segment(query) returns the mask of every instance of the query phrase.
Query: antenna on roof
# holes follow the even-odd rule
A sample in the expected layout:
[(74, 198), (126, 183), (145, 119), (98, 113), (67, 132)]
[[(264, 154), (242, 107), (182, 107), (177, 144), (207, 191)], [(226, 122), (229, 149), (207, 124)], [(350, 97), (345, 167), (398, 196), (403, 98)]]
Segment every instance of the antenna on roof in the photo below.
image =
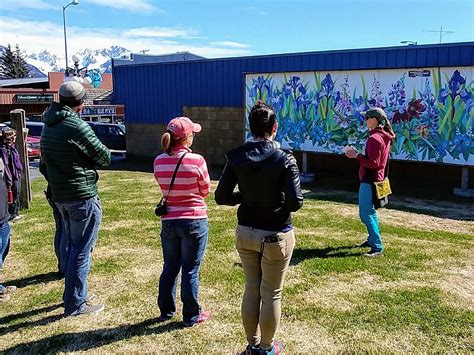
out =
[(439, 41), (440, 45), (442, 43), (442, 39), (445, 35), (455, 33), (455, 31), (445, 30), (444, 31), (442, 26), (441, 25), (440, 30), (424, 30), (422, 31), (428, 32), (432, 32), (439, 33)]
[(141, 52), (139, 53), (146, 54), (144, 53), (151, 51), (148, 49), (144, 49), (138, 52)]

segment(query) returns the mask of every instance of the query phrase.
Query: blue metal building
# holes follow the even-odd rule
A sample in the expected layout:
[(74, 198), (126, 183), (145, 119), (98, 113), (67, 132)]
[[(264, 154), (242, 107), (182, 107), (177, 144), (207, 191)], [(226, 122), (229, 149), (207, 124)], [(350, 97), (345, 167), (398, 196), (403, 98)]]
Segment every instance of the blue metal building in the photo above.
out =
[(440, 67), (474, 66), (474, 42), (461, 43), (345, 50), (272, 55), (170, 62), (164, 63), (127, 64), (113, 65), (114, 103), (125, 104), (125, 116), (128, 123), (164, 124), (171, 118), (182, 114), (182, 106), (225, 107), (244, 107), (244, 81), (246, 73), (255, 73), (352, 70)]

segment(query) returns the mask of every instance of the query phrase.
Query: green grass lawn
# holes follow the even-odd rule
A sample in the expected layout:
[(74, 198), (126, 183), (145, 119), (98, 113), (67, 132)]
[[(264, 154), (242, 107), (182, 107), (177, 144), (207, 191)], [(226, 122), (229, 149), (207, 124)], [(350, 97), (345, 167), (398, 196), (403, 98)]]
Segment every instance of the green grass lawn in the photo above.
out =
[[(25, 353), (88, 351), (113, 352), (159, 352), (236, 353), (242, 351), (246, 344), (240, 317), (240, 305), (244, 280), (239, 258), (234, 248), (235, 208), (216, 206), (212, 196), (208, 197), (210, 226), (208, 247), (201, 271), (201, 302), (204, 308), (212, 310), (213, 320), (192, 328), (182, 328), (179, 317), (164, 323), (157, 323), (158, 311), (156, 304), (158, 278), (163, 263), (159, 238), (160, 222), (152, 211), (160, 195), (152, 174), (120, 171), (102, 171), (100, 187), (104, 216), (89, 278), (89, 289), (96, 294), (96, 302), (106, 303), (106, 311), (99, 315), (61, 318), (63, 281), (55, 279), (56, 263), (53, 248), (53, 222), (50, 209), (42, 194), (46, 182), (41, 179), (33, 181), (33, 201), (31, 210), (23, 212), (25, 218), (12, 226), (12, 249), (0, 276), (3, 283), (17, 285), (18, 289), (9, 302), (0, 305), (0, 351)], [(381, 228), (386, 249), (384, 258), (368, 259), (361, 255), (363, 251), (351, 248), (353, 244), (362, 241), (366, 233), (358, 217), (357, 205), (338, 201), (324, 190), (307, 191), (304, 208), (294, 215), (297, 244), (288, 274), (283, 296), (282, 322), (276, 337), (284, 342), (288, 353), (303, 352), (381, 351), (386, 352), (473, 351), (474, 297), (474, 277), (473, 256), (474, 222), (470, 219), (459, 220), (418, 213), (401, 202), (392, 204), (397, 208), (380, 211)], [(356, 194), (346, 193), (347, 201), (353, 201)], [(451, 210), (473, 208), (464, 204)]]

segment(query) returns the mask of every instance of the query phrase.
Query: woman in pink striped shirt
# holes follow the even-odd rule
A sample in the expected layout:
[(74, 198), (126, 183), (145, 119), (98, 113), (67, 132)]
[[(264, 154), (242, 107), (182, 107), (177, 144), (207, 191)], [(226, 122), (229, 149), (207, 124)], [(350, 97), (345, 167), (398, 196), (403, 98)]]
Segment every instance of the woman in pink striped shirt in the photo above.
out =
[[(181, 299), (183, 303), (183, 326), (190, 327), (209, 319), (211, 315), (211, 311), (202, 311), (198, 301), (199, 281), (199, 268), (205, 252), (208, 238), (207, 208), (204, 198), (210, 193), (210, 180), (206, 162), (201, 155), (193, 153), (190, 148), (193, 142), (194, 134), (201, 131), (201, 125), (192, 122), (188, 117), (178, 117), (171, 120), (167, 127), (167, 132), (162, 135), (161, 141), (164, 152), (156, 157), (154, 164), (154, 175), (167, 202), (167, 214), (161, 216), (162, 225), (161, 234), (161, 241), (163, 250), (164, 264), (159, 283), (158, 304), (160, 311), (160, 321), (171, 319), (176, 313), (176, 293), (177, 277), (181, 268)], [(170, 191), (171, 181), (178, 162), (185, 155), (180, 164)]]

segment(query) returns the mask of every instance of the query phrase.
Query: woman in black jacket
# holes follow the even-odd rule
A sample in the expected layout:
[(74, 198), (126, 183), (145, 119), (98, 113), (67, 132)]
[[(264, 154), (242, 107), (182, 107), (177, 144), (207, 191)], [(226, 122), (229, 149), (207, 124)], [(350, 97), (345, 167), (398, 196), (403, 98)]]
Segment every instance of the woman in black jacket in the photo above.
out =
[[(235, 206), (240, 203), (237, 214), (238, 222), (236, 233), (236, 246), (241, 259), (246, 281), (242, 305), (242, 319), (248, 342), (246, 353), (259, 352), (277, 354), (282, 351), (282, 343), (273, 339), (280, 320), (281, 312), (281, 295), (285, 277), (295, 244), (295, 239), (290, 214), (303, 206), (303, 198), (300, 187), (299, 172), (296, 161), (292, 154), (284, 152), (274, 140), (277, 130), (277, 124), (274, 109), (258, 100), (249, 115), (249, 123), (253, 140), (225, 154), (227, 162), (215, 193), (216, 204)], [(237, 184), (239, 191), (233, 191)], [(260, 338), (257, 334), (260, 326)]]

